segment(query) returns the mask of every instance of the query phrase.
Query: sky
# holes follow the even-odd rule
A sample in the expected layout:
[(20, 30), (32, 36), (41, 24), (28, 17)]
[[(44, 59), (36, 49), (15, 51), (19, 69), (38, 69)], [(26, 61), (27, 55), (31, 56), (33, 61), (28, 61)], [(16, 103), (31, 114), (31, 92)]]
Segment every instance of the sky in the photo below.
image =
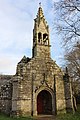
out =
[(27, 57), (32, 57), (32, 45), (33, 35), (34, 19), (36, 16), (38, 11), (39, 5), (40, 1), (41, 2), (44, 14), (45, 17), (48, 23), (50, 31), (50, 35), (51, 51), (51, 56), (53, 60), (55, 60), (58, 65), (60, 65), (61, 61), (61, 59), (60, 59), (63, 53), (61, 49), (60, 40), (59, 36), (54, 33), (53, 21), (54, 19), (54, 12), (53, 3), (57, 1), (58, 0), (0, 0), (0, 74), (8, 74), (13, 75), (16, 73), (16, 69), (17, 63), (21, 60), (24, 55)]

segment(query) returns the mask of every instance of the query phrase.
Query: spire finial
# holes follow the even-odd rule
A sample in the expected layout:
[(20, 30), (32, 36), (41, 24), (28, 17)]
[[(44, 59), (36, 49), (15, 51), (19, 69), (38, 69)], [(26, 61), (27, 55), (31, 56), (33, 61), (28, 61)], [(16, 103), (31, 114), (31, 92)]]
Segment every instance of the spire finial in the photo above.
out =
[(41, 1), (39, 4), (39, 7), (41, 7)]

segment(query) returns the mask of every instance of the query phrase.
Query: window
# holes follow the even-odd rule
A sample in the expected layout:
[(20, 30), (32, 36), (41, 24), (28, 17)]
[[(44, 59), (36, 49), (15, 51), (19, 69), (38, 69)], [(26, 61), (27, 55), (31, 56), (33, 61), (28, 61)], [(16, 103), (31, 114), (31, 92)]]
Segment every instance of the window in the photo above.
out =
[(38, 41), (40, 44), (42, 37), (42, 35), (39, 31), (38, 36)]
[(46, 34), (43, 34), (43, 42), (46, 44), (48, 44), (48, 34), (44, 33)]

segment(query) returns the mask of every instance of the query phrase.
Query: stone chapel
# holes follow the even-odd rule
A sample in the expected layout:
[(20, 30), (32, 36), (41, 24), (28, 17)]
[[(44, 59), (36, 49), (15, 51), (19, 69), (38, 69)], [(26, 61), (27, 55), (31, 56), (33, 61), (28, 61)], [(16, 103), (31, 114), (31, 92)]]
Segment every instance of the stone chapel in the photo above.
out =
[(61, 69), (51, 57), (50, 53), (50, 49), (51, 45), (50, 44), (49, 27), (45, 19), (42, 8), (40, 5), (36, 18), (34, 19), (33, 38), (33, 43), (32, 54), (32, 58), (26, 57), (24, 56), (21, 60), (17, 65), (16, 74), (12, 76), (1, 76), (2, 82), (0, 79), (0, 111), (12, 115), (18, 115), (16, 116), (23, 115), (21, 116), (31, 115), (35, 116), (40, 115), (55, 115), (60, 113), (64, 113), (75, 110), (74, 109), (73, 104), (72, 92), (71, 85), (67, 69), (66, 70), (65, 74)]

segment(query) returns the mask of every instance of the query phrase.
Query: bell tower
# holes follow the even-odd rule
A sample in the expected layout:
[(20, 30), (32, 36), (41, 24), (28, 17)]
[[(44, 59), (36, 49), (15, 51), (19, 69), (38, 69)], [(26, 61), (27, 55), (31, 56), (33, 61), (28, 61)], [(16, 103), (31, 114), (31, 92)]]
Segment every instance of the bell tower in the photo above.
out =
[(41, 5), (40, 4), (36, 18), (35, 17), (34, 22), (33, 37), (33, 46), (32, 53), (33, 57), (37, 57), (35, 56), (40, 57), (50, 57), (50, 46), (49, 31), (49, 27), (44, 17), (43, 12)]

